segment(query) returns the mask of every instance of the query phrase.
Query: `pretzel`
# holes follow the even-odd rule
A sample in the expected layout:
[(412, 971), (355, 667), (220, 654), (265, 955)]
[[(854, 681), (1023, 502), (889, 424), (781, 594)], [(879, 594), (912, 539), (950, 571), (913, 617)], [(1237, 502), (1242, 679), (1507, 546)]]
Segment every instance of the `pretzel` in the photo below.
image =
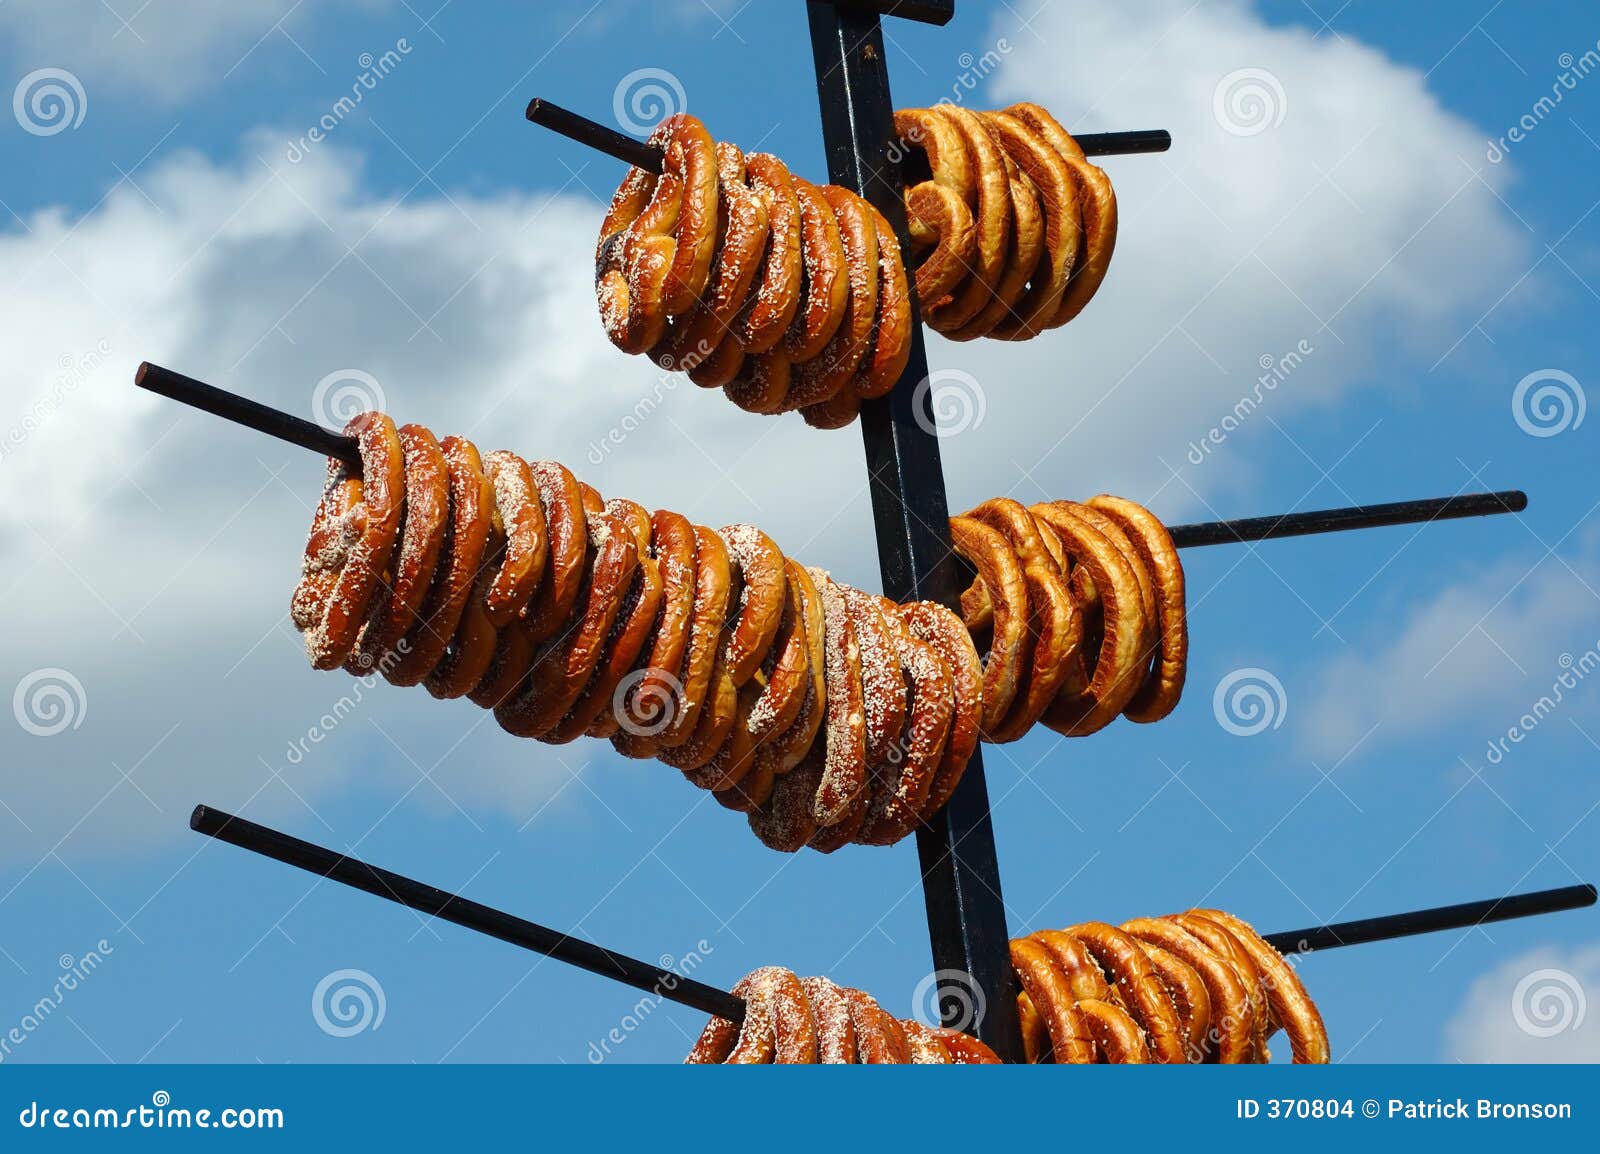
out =
[(650, 555), (655, 559), (662, 579), (661, 609), (649, 645), (632, 672), (624, 680), (630, 687), (619, 697), (614, 693), (610, 707), (616, 727), (609, 735), (615, 748), (626, 756), (639, 758), (652, 756), (659, 746), (659, 737), (683, 705), (683, 687), (679, 678), (687, 648), (694, 607), (696, 566), (694, 527), (681, 515), (660, 509), (650, 517)]
[(799, 308), (802, 271), (801, 207), (787, 167), (774, 155), (758, 153), (745, 158), (746, 174), (764, 205), (771, 226), (756, 289), (737, 318), (735, 334), (747, 354), (767, 352), (785, 338)]
[(1056, 1061), (1063, 1064), (1085, 1064), (1093, 1061), (1093, 1038), (1076, 1009), (1077, 1003), (1059, 967), (1044, 945), (1031, 939), (1017, 939), (1009, 942), (1010, 959), (1032, 1008), (1046, 1027)]
[(814, 812), (814, 801), (820, 788), (825, 762), (825, 742), (817, 741), (808, 747), (799, 763), (784, 775), (777, 777), (768, 798), (747, 813), (751, 830), (763, 844), (779, 852), (792, 853), (807, 845), (819, 827)]
[(865, 200), (831, 184), (818, 190), (836, 217), (844, 250), (849, 290), (844, 318), (835, 334), (816, 357), (801, 364), (790, 383), (786, 404), (794, 409), (828, 400), (850, 383), (867, 354), (877, 310), (879, 284), (877, 234)]
[(942, 332), (957, 329), (974, 318), (993, 298), (1002, 277), (1011, 240), (1012, 216), (1009, 192), (1010, 181), (1004, 154), (985, 124), (971, 111), (948, 103), (930, 110), (951, 124), (965, 144), (971, 163), (968, 186), (960, 190), (972, 210), (975, 227), (975, 249), (965, 282), (949, 303), (930, 308), (929, 325)]
[(856, 1064), (858, 1056), (855, 1028), (851, 1020), (850, 1007), (844, 991), (826, 978), (818, 977), (801, 978), (801, 985), (807, 997), (816, 1027), (818, 1042), (818, 1059), (821, 1064)]
[(818, 1039), (804, 988), (792, 972), (776, 967), (763, 967), (753, 972), (736, 985), (733, 992), (746, 999), (746, 1015), (738, 1040), (725, 1060), (730, 1064), (763, 1064), (770, 1061), (785, 1064), (815, 1064), (818, 1059)]
[(647, 142), (662, 151), (662, 169), (659, 177), (635, 167), (621, 185), (603, 222), (597, 260), (596, 286), (603, 323), (612, 342), (628, 353), (642, 353), (660, 341), (667, 318), (690, 310), (705, 289), (715, 248), (718, 185), (716, 148), (702, 123), (685, 113), (663, 119)]
[(720, 142), (716, 146), (718, 185), (718, 234), (707, 288), (702, 299), (685, 315), (669, 320), (663, 339), (649, 351), (651, 357), (664, 371), (683, 370), (701, 387), (720, 387), (737, 374), (745, 353), (732, 328), (756, 278), (768, 242), (770, 222), (767, 201), (746, 182), (747, 160), (736, 146)]
[(1060, 155), (1077, 178), (1082, 229), (1082, 237), (1066, 292), (1050, 327), (1057, 327), (1074, 318), (1095, 294), (1105, 277), (1115, 245), (1117, 230), (1117, 207), (1114, 191), (1104, 170), (1088, 162), (1082, 149), (1066, 130), (1042, 107), (1029, 103), (1017, 103), (1005, 110), (1032, 128)]
[(657, 753), (658, 759), (684, 772), (692, 783), (708, 789), (720, 781), (720, 771), (697, 776), (694, 772), (708, 765), (716, 756), (732, 729), (740, 710), (740, 693), (730, 673), (725, 653), (720, 647), (714, 659), (697, 723), (687, 739), (680, 744), (663, 749)]
[(1092, 1037), (1099, 1052), (1109, 1064), (1146, 1064), (1154, 1060), (1146, 1038), (1136, 1021), (1119, 1004), (1091, 999), (1079, 1002), (1075, 1009), (1082, 1019), (1085, 1031)]
[(463, 438), (447, 437), (440, 442), (448, 476), (450, 495), (450, 522), (441, 550), (441, 563), (429, 585), (418, 624), (405, 636), (403, 656), (386, 673), (387, 680), (397, 685), (419, 685), (438, 664), (458, 629), (487, 547), (492, 526), (493, 491), (475, 447)]
[[(1011, 235), (1001, 276), (988, 301), (979, 313), (964, 324), (944, 331), (950, 339), (964, 341), (988, 335), (1003, 318), (1017, 319), (1015, 308), (1027, 289), (1028, 283), (1044, 252), (1045, 240), (1045, 215), (1037, 190), (1002, 148), (1000, 154), (1005, 169), (1011, 214)], [(994, 138), (995, 130), (986, 123), (982, 125)]]
[(545, 570), (549, 544), (543, 509), (535, 493), (535, 485), (530, 467), (521, 458), (502, 450), (490, 452), (484, 459), (484, 467), (494, 489), (497, 528), (504, 534), (506, 543), (500, 567), (486, 590), (485, 613), (496, 629), (507, 625), (525, 610)]
[[(975, 566), (989, 596), (999, 598), (993, 603), (990, 648), (983, 661), (982, 728), (986, 734), (1001, 724), (1018, 692), (1022, 670), (1032, 652), (1031, 638), (1028, 632), (1028, 605), (1021, 566), (999, 532), (969, 517), (952, 517), (949, 523), (953, 551)], [(968, 598), (963, 594), (963, 612), (970, 628), (974, 620), (966, 614)]]
[(809, 572), (820, 593), (824, 613), (826, 709), (826, 755), (812, 810), (818, 826), (825, 827), (842, 823), (854, 812), (864, 812), (866, 797), (867, 716), (862, 696), (862, 655), (844, 593), (824, 571), (813, 569)]
[(1130, 1012), (1142, 1028), (1154, 1056), (1159, 1062), (1181, 1064), (1187, 1060), (1178, 1016), (1162, 982), (1136, 941), (1113, 926), (1098, 922), (1087, 922), (1068, 928), (1066, 932), (1080, 941), (1099, 963)]
[(1138, 596), (1138, 579), (1131, 564), (1104, 534), (1060, 503), (1035, 504), (1029, 512), (1050, 527), (1075, 562), (1091, 577), (1101, 609), (1102, 639), (1098, 659), (1078, 696), (1060, 695), (1044, 715), (1045, 724), (1068, 736), (1094, 732), (1117, 717), (1140, 685), (1143, 627)]
[(855, 395), (863, 399), (875, 398), (890, 392), (902, 374), (910, 357), (912, 314), (908, 283), (897, 236), (881, 212), (868, 203), (867, 207), (876, 235), (878, 258), (878, 296), (874, 325), (870, 340), (871, 351), (854, 382)]
[(1190, 1058), (1226, 1064), (1249, 1062), (1253, 1050), (1255, 1029), (1249, 994), (1233, 966), (1207, 948), (1200, 940), (1176, 923), (1155, 918), (1139, 918), (1123, 923), (1122, 929), (1137, 940), (1158, 946), (1184, 961), (1198, 974), (1206, 989), (1210, 1008), (1209, 1027), (1197, 1041), (1192, 1030), (1189, 1036)]
[(971, 638), (956, 615), (938, 603), (922, 601), (901, 606), (898, 614), (913, 636), (927, 643), (951, 677), (952, 714), (943, 754), (921, 811), (926, 815), (941, 809), (955, 789), (978, 741), (981, 719), (982, 668)]
[(994, 131), (1004, 149), (1035, 187), (1039, 196), (1045, 221), (1044, 253), (1031, 274), (1029, 288), (1014, 308), (1015, 316), (1002, 319), (990, 331), (990, 335), (1003, 339), (1027, 339), (1045, 329), (1059, 311), (1078, 245), (1079, 233), (1077, 177), (1062, 157), (1028, 124), (1007, 112), (982, 113), (985, 123)]
[(786, 564), (789, 592), (798, 604), (801, 622), (796, 631), (803, 627), (806, 646), (804, 691), (794, 720), (785, 727), (774, 727), (774, 732), (758, 749), (758, 766), (752, 771), (758, 788), (746, 795), (755, 807), (765, 803), (766, 777), (776, 780), (794, 768), (813, 745), (826, 714), (825, 655), (825, 628), (821, 597), (808, 570), (789, 559)]
[(1290, 1040), (1294, 1063), (1325, 1063), (1329, 1061), (1329, 1051), (1325, 1027), (1319, 1013), (1309, 997), (1293, 967), (1245, 921), (1219, 910), (1199, 909), (1190, 911), (1192, 915), (1214, 923), (1232, 935), (1262, 973), (1273, 1021), (1284, 1029)]
[(981, 1041), (958, 1030), (941, 1027), (931, 1028), (931, 1033), (942, 1042), (949, 1053), (951, 1062), (955, 1064), (1000, 1064), (1000, 1060), (991, 1048)]
[(737, 622), (730, 628), (727, 643), (727, 658), (730, 674), (736, 686), (743, 685), (754, 675), (777, 632), (786, 597), (786, 580), (783, 555), (771, 538), (750, 524), (724, 526), (720, 533), (727, 547), (731, 566), (736, 567), (740, 579)]
[(858, 1061), (862, 1064), (907, 1064), (911, 1061), (910, 1049), (901, 1023), (885, 1011), (869, 996), (857, 989), (843, 987), (842, 991), (848, 1005), (858, 1047)]
[(959, 192), (930, 180), (908, 188), (904, 195), (911, 239), (921, 258), (913, 274), (917, 297), (926, 310), (952, 300), (952, 293), (966, 276), (976, 249), (977, 235), (971, 212)]
[(900, 1019), (900, 1025), (910, 1052), (910, 1061), (914, 1064), (954, 1064), (951, 1052), (941, 1037), (933, 1029), (914, 1019)]
[(632, 670), (655, 628), (662, 602), (664, 587), (660, 567), (651, 555), (650, 517), (646, 510), (631, 501), (617, 499), (608, 502), (605, 510), (632, 533), (637, 561), (631, 583), (618, 608), (600, 660), (587, 685), (562, 721), (553, 729), (547, 739), (559, 744), (583, 735), (608, 736), (619, 726), (611, 706), (625, 676)]
[(559, 463), (541, 460), (530, 463), (529, 468), (544, 515), (548, 537), (547, 567), (544, 578), (528, 605), (524, 619), (530, 638), (536, 642), (553, 637), (570, 615), (579, 595), (588, 545), (588, 538), (582, 494), (572, 473)]
[(987, 728), (990, 741), (1003, 742), (1016, 740), (1033, 727), (1053, 701), (1068, 673), (1068, 657), (1078, 649), (1083, 633), (1082, 615), (1075, 610), (1060, 572), (1028, 510), (1014, 500), (1000, 497), (983, 503), (963, 515), (1002, 533), (1021, 564), (1027, 586), (1028, 618), (1019, 658), (1030, 665), (1028, 677), (1009, 713), (997, 724)]
[(763, 353), (745, 356), (737, 374), (723, 386), (727, 398), (746, 411), (767, 414), (777, 413), (784, 410), (794, 377), (794, 365), (786, 351), (777, 348)]
[(1152, 943), (1141, 942), (1140, 948), (1164, 986), (1177, 1015), (1180, 1035), (1185, 1061), (1198, 1061), (1210, 1027), (1211, 1011), (1209, 994), (1204, 983), (1196, 970), (1179, 957)]
[(872, 763), (873, 779), (868, 816), (857, 838), (864, 844), (894, 844), (913, 830), (919, 822), (944, 752), (954, 709), (951, 673), (932, 646), (916, 637), (899, 616), (896, 604), (884, 598), (882, 617), (892, 635), (902, 673), (911, 690), (903, 727), (891, 745), (888, 756)]
[[(466, 600), (458, 626), (442, 658), (422, 682), (429, 693), (439, 699), (454, 699), (470, 695), (489, 672), (498, 648), (498, 633), (488, 613), (488, 595), (505, 552), (506, 540), (503, 529), (491, 522), (484, 558)], [(492, 495), (492, 481), (488, 488)]]
[(1164, 919), (1180, 925), (1233, 969), (1248, 994), (1251, 1049), (1249, 1061), (1263, 1064), (1269, 1060), (1267, 1042), (1273, 1028), (1270, 1021), (1269, 1000), (1263, 976), (1255, 961), (1236, 938), (1219, 924), (1192, 913), (1169, 915)]
[(397, 551), (392, 560), (393, 579), (376, 600), (368, 625), (363, 629), (354, 659), (360, 670), (389, 668), (400, 655), (395, 649), (417, 624), (444, 543), (450, 512), (449, 473), (443, 452), (430, 431), (420, 425), (408, 424), (397, 430), (404, 461), (404, 497)]
[(816, 186), (790, 174), (800, 212), (804, 300), (784, 337), (782, 349), (788, 360), (801, 362), (810, 360), (821, 353), (843, 321), (849, 300), (849, 289), (844, 250), (837, 220), (828, 202)]
[(1152, 574), (1156, 590), (1156, 616), (1160, 637), (1160, 652), (1152, 669), (1125, 708), (1125, 715), (1135, 722), (1154, 722), (1168, 715), (1178, 702), (1185, 682), (1188, 644), (1185, 580), (1175, 546), (1166, 528), (1144, 508), (1124, 499), (1104, 494), (1091, 498), (1089, 505), (1123, 526), (1144, 567)]
[(637, 542), (627, 524), (612, 512), (604, 511), (587, 519), (589, 546), (594, 552), (579, 600), (584, 606), (578, 619), (560, 636), (546, 644), (535, 658), (523, 692), (494, 707), (496, 721), (513, 735), (545, 739), (575, 703), (597, 665), (638, 563)]
[(696, 570), (694, 598), (678, 694), (679, 704), (669, 725), (658, 737), (660, 747), (670, 749), (686, 743), (697, 728), (711, 682), (712, 673), (722, 646), (722, 626), (730, 594), (731, 580), (728, 553), (722, 538), (709, 529), (693, 525), (696, 548)]
[(357, 440), (362, 469), (361, 478), (351, 478), (344, 462), (330, 461), (328, 477), (306, 546), (302, 580), (291, 602), (291, 615), (297, 626), (307, 633), (306, 645), (314, 668), (325, 670), (342, 665), (355, 645), (369, 610), (369, 603), (388, 565), (399, 534), (405, 483), (404, 453), (394, 422), (380, 412), (365, 412), (351, 419), (343, 432)]

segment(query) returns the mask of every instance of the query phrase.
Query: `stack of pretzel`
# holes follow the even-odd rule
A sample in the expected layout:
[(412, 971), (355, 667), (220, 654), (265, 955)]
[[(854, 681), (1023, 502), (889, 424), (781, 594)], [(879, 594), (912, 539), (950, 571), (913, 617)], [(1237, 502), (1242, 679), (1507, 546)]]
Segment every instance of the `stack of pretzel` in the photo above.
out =
[(987, 1045), (956, 1030), (929, 1027), (913, 1019), (896, 1019), (863, 991), (836, 985), (824, 977), (801, 978), (780, 967), (762, 967), (743, 978), (732, 991), (746, 1000), (747, 1011), (742, 1025), (714, 1016), (685, 1060), (686, 1064), (998, 1064), (999, 1059)]
[[(862, 197), (836, 185), (816, 186), (796, 176), (777, 157), (713, 141), (701, 121), (679, 113), (664, 120), (649, 138), (664, 158), (660, 174), (634, 167), (623, 180), (602, 223), (596, 254), (596, 288), (600, 314), (610, 340), (625, 352), (649, 354), (663, 369), (685, 371), (699, 386), (721, 389), (739, 407), (762, 414), (798, 411), (815, 427), (838, 428), (853, 422), (862, 402), (892, 390), (910, 356), (912, 312), (906, 267), (896, 236), (881, 213)], [(929, 175), (906, 190), (918, 295), (929, 323), (958, 340), (984, 335), (1018, 340), (1063, 323), (1081, 310), (1103, 279), (1115, 239), (1115, 200), (1109, 181), (1057, 122), (1036, 105), (1020, 104), (1001, 112), (977, 113), (949, 106), (896, 113), (907, 147), (926, 159)]]
[(1218, 910), (1196, 909), (1162, 918), (1137, 918), (1118, 927), (1094, 921), (1057, 931), (1042, 931), (1010, 943), (1010, 956), (1023, 988), (1018, 1000), (1025, 1053), (1029, 1062), (1086, 1063), (1268, 1062), (1267, 1040), (1279, 1027), (1287, 1031), (1295, 1063), (1328, 1063), (1328, 1041), (1321, 1017), (1290, 964), (1245, 921)]
[[(1091, 921), (1060, 931), (1043, 931), (1010, 943), (1010, 956), (1023, 988), (1018, 1000), (1024, 1057), (1029, 1063), (1247, 1063), (1268, 1061), (1267, 1039), (1280, 1027), (1287, 1032), (1295, 1063), (1328, 1063), (1330, 1056), (1323, 1020), (1292, 967), (1244, 921), (1222, 911), (1199, 909), (1161, 918), (1138, 918), (1118, 927)], [(714, 1016), (686, 1060), (690, 1063), (993, 1063), (999, 1060), (986, 1046), (964, 1034), (893, 1018), (865, 993), (768, 966), (750, 974), (733, 989), (748, 1004), (743, 1026)]]
[(712, 531), (671, 512), (603, 498), (559, 464), (491, 451), (372, 412), (355, 417), (345, 429), (359, 447), (360, 469), (332, 459), (291, 606), (314, 666), (426, 687), (436, 698), (468, 697), (515, 735), (561, 744), (584, 735), (607, 737), (627, 757), (658, 757), (747, 818), (764, 844), (786, 851), (897, 842), (945, 805), (981, 736), (1010, 741), (1040, 718), (1065, 732), (1088, 732), (1121, 712), (1148, 721), (1170, 709), (1182, 684), (1183, 578), (1163, 529), (1146, 511), (1116, 497), (1032, 507), (992, 500), (951, 522), (953, 539), (980, 575), (962, 598), (966, 621), (932, 601), (901, 604), (839, 583), (784, 556), (770, 537), (748, 524)]

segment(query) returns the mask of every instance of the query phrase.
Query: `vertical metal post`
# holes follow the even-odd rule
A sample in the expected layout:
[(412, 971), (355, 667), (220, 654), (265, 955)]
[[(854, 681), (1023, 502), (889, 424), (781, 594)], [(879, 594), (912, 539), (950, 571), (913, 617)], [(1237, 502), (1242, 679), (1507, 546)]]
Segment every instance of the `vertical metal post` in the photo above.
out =
[[(941, 1008), (949, 1022), (961, 1007), (972, 1007), (977, 1016), (963, 1024), (1007, 1061), (1021, 1060), (1014, 975), (1009, 962), (1006, 920), (981, 754), (975, 753), (950, 803), (917, 836), (934, 965), (941, 974)], [(954, 606), (958, 594), (957, 574), (948, 534), (948, 509), (930, 390), (916, 388), (929, 374), (920, 318), (913, 316), (911, 356), (902, 379), (888, 396), (863, 404), (861, 420), (884, 591), (894, 599), (923, 598)], [(885, 215), (908, 253), (909, 239), (897, 165), (890, 163), (893, 117), (880, 19), (877, 13), (828, 0), (807, 0), (830, 180), (861, 193)]]

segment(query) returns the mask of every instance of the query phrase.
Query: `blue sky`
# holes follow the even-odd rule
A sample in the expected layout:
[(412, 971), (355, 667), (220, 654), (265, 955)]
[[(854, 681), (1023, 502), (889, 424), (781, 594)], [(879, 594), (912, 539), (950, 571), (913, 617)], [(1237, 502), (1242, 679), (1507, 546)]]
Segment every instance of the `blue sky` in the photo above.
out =
[[(491, 13), (466, 4), (251, 0), (224, 6), (12, 0), (0, 8), (0, 76), (13, 91), (40, 68), (71, 72), (81, 123), (0, 122), (0, 484), (1, 686), (19, 694), (0, 745), (0, 1035), (52, 991), (62, 959), (105, 958), (6, 1061), (581, 1061), (636, 1002), (631, 992), (188, 834), (188, 809), (203, 800), (643, 957), (702, 955), (695, 976), (727, 985), (760, 963), (834, 976), (908, 1014), (929, 961), (913, 846), (781, 858), (661, 764), (622, 762), (601, 742), (553, 749), (505, 736), (471, 706), (310, 672), (285, 614), (321, 463), (298, 451), (132, 393), (131, 367), (148, 358), (312, 416), (317, 382), (355, 370), (397, 416), (568, 464), (604, 492), (680, 510), (707, 524), (754, 520), (793, 554), (870, 588), (878, 578), (857, 437), (748, 416), (614, 352), (597, 325), (585, 262), (619, 166), (522, 122), (535, 94), (609, 121), (620, 82), (636, 69), (667, 69), (716, 136), (775, 152), (813, 178), (824, 173), (801, 4), (554, 2)], [(1122, 492), (1174, 522), (1519, 486), (1531, 494), (1526, 515), (1189, 553), (1193, 641), (1188, 694), (1171, 719), (1065, 742), (1044, 731), (986, 755), (1012, 930), (1220, 904), (1271, 930), (1563, 884), (1600, 876), (1600, 687), (1583, 680), (1494, 761), (1488, 749), (1600, 643), (1600, 544), (1592, 419), (1518, 417), (1513, 395), (1552, 384), (1574, 403), (1600, 376), (1592, 341), (1600, 300), (1600, 78), (1586, 75), (1538, 107), (1600, 37), (1586, 5), (1243, 3), (964, 1), (949, 28), (889, 27), (896, 102), (1039, 100), (1075, 130), (1169, 127), (1171, 154), (1106, 160), (1123, 208), (1118, 255), (1104, 292), (1074, 325), (1022, 346), (929, 342), (932, 364), (965, 372), (983, 416), (943, 446), (952, 504)], [(1303, 964), (1339, 1057), (1357, 1061), (1600, 1059), (1596, 1014), (1540, 1037), (1514, 1005), (1553, 980), (1579, 998), (1600, 988), (1600, 926), (1592, 911), (1326, 954)], [(340, 969), (364, 970), (384, 991), (382, 1025), (335, 1038), (311, 1012), (318, 982)], [(1213, 691), (1236, 671), (1257, 669), (1281, 684), (1273, 727), (1242, 737), (1220, 722)], [(702, 1022), (664, 1005), (612, 1048), (615, 1061), (677, 1061)], [(1255, 389), (1261, 366), (1305, 342), (1303, 362), (1197, 463), (1189, 450)], [(293, 147), (386, 50), (396, 62), (319, 144)], [(1231, 120), (1224, 82), (1246, 69), (1268, 101), (1264, 125)], [(73, 723), (49, 736), (24, 687), (66, 684)], [(359, 692), (353, 711), (303, 758), (289, 753), (325, 711)], [(615, 452), (589, 453), (648, 394), (661, 403)]]

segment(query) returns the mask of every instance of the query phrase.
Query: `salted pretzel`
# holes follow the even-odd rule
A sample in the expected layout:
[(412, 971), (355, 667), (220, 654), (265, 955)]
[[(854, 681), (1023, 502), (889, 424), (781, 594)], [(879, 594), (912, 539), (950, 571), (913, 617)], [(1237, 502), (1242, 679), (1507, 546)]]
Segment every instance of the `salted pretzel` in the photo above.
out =
[(1198, 909), (1189, 912), (1194, 916), (1216, 924), (1234, 937), (1256, 964), (1263, 976), (1273, 1022), (1288, 1034), (1295, 1063), (1326, 1063), (1330, 1057), (1325, 1027), (1321, 1018), (1294, 969), (1247, 922), (1220, 910)]
[(877, 231), (870, 206), (863, 199), (837, 186), (822, 186), (819, 192), (835, 215), (843, 247), (848, 288), (846, 309), (838, 330), (815, 358), (796, 366), (785, 404), (796, 409), (827, 401), (852, 381), (868, 352), (876, 318), (879, 287)]
[(617, 192), (603, 222), (596, 260), (596, 284), (602, 319), (611, 340), (625, 352), (642, 353), (659, 343), (669, 317), (690, 311), (705, 290), (715, 250), (718, 184), (716, 147), (702, 124), (684, 113), (662, 120), (647, 142), (663, 152), (660, 176), (638, 168), (632, 169)]
[(693, 308), (681, 316), (670, 318), (661, 341), (649, 350), (651, 358), (665, 371), (682, 370), (701, 387), (719, 387), (733, 378), (743, 364), (744, 347), (733, 335), (733, 328), (747, 300), (769, 245), (770, 216), (768, 202), (747, 181), (747, 160), (740, 150), (729, 143), (716, 143), (718, 190), (717, 237), (707, 288)]
[(1080, 245), (1073, 263), (1073, 272), (1060, 306), (1049, 327), (1057, 327), (1074, 318), (1095, 294), (1104, 279), (1114, 250), (1117, 232), (1117, 203), (1109, 178), (1101, 168), (1087, 161), (1082, 149), (1066, 130), (1040, 105), (1025, 102), (1011, 105), (1005, 111), (1033, 129), (1062, 157), (1077, 179), (1082, 227)]
[(1187, 963), (1205, 985), (1209, 1006), (1209, 1028), (1197, 1039), (1193, 1030), (1189, 1031), (1188, 1044), (1191, 1060), (1233, 1064), (1251, 1061), (1256, 1031), (1250, 995), (1233, 966), (1209, 950), (1200, 940), (1176, 923), (1159, 919), (1139, 918), (1123, 923), (1122, 930), (1141, 942), (1156, 946)]
[[(1181, 683), (1185, 647), (1181, 574), (1164, 530), (1138, 506), (1108, 498), (1025, 508), (1013, 501), (993, 500), (952, 521), (952, 543), (979, 575), (961, 597), (964, 617), (926, 601), (902, 606), (803, 568), (752, 525), (731, 525), (718, 532), (624, 499), (608, 499), (553, 461), (526, 462), (503, 450), (482, 458), (472, 443), (373, 417), (357, 425), (375, 487), (336, 462), (314, 518), (293, 611), (317, 663), (366, 671), (490, 709), (508, 733), (559, 744), (584, 736), (608, 738), (627, 757), (656, 757), (747, 819), (761, 841), (787, 851), (897, 842), (935, 814), (955, 791), (979, 737), (1010, 741), (1036, 718), (1088, 733), (1125, 707), (1142, 685), (1156, 688), (1152, 708), (1164, 712)], [(1243, 946), (1228, 945), (1229, 963), (1265, 1005), (1260, 975)], [(1185, 972), (1166, 963), (1165, 981), (1181, 984)]]
[(397, 541), (403, 509), (405, 478), (404, 451), (393, 421), (379, 412), (356, 415), (345, 427), (344, 434), (356, 439), (361, 462), (361, 477), (353, 477), (343, 461), (330, 461), (324, 492), (316, 510), (306, 548), (302, 579), (291, 603), (292, 619), (307, 635), (307, 647), (315, 668), (332, 669), (343, 663), (356, 642), (365, 621), (369, 601), (386, 570)]
[(808, 361), (819, 354), (832, 338), (844, 318), (848, 302), (848, 278), (842, 241), (836, 217), (817, 186), (790, 175), (800, 211), (803, 284), (803, 299), (784, 338), (782, 350), (788, 360), (798, 362)]

